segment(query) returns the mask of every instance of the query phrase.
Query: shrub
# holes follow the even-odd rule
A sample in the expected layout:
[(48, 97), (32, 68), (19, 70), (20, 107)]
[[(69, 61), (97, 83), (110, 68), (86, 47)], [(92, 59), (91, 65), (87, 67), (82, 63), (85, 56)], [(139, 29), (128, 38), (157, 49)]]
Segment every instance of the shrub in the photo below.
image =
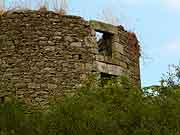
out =
[(176, 86), (180, 86), (180, 62), (179, 65), (169, 65), (169, 69), (167, 73), (166, 71), (165, 75), (164, 73), (162, 79), (161, 81), (163, 86), (165, 85), (166, 86), (172, 87)]
[(158, 95), (145, 95), (138, 89), (131, 86), (127, 80), (128, 79), (122, 78), (120, 86), (118, 80), (112, 80), (107, 82), (107, 84), (102, 86), (101, 82), (96, 81), (92, 79), (88, 81), (71, 97), (63, 97), (60, 101), (52, 102), (51, 103), (48, 109), (41, 112), (36, 112), (27, 113), (29, 111), (25, 105), (16, 101), (12, 103), (8, 103), (0, 105), (0, 130), (2, 135), (22, 135), (26, 134), (33, 135), (82, 135), (130, 135), (180, 135), (180, 89), (176, 88), (166, 88), (166, 92)]
[(25, 115), (25, 111), (26, 111), (22, 103), (19, 102), (14, 100), (15, 101), (9, 102), (5, 102), (5, 103), (0, 105), (0, 135), (11, 135), (19, 133), (20, 134), (26, 134), (28, 126), (27, 120)]

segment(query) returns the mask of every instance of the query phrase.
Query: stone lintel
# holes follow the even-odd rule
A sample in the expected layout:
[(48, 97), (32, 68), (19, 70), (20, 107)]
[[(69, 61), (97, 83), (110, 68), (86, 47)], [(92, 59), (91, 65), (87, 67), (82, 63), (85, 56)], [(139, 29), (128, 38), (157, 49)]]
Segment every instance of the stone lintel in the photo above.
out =
[(118, 34), (118, 28), (116, 26), (102, 22), (93, 20), (92, 20), (88, 23), (90, 23), (91, 27), (97, 31), (98, 32), (107, 33), (114, 34)]
[(119, 66), (105, 63), (97, 61), (96, 60), (97, 71), (99, 72), (106, 73), (112, 75), (120, 76), (123, 75), (123, 68)]

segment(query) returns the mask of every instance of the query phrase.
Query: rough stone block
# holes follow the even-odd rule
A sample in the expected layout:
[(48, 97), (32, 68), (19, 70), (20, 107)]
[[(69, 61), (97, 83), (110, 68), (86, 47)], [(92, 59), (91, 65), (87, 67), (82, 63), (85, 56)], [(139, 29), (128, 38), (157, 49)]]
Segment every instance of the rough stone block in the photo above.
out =
[(55, 84), (47, 84), (49, 90), (50, 89), (56, 89), (57, 87), (57, 85)]
[(47, 51), (55, 51), (55, 46), (46, 46), (43, 48)]
[(63, 38), (60, 36), (54, 36), (53, 39), (57, 40), (61, 40)]
[(48, 44), (52, 46), (56, 44), (55, 43), (51, 41), (48, 41)]
[(124, 46), (121, 44), (115, 42), (115, 43), (112, 44), (112, 47), (113, 53), (116, 52), (120, 52), (118, 53), (124, 54)]
[(35, 88), (40, 88), (40, 84), (33, 83), (29, 83), (28, 86), (28, 88), (37, 89)]
[(123, 74), (123, 68), (119, 66), (109, 64), (101, 62), (96, 61), (98, 62), (96, 62), (97, 66), (97, 70), (100, 72), (109, 74), (114, 75), (115, 75), (119, 76)]
[(70, 46), (75, 47), (81, 47), (82, 46), (81, 42), (74, 42), (70, 44)]

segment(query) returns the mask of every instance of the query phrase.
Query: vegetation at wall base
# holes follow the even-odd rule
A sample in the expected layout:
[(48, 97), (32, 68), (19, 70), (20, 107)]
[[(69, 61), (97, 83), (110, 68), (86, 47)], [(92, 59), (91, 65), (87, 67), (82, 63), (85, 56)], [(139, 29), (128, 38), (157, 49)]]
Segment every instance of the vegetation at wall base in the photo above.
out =
[(154, 95), (148, 95), (144, 94), (138, 89), (131, 86), (125, 78), (121, 80), (122, 85), (119, 85), (119, 81), (115, 80), (108, 81), (107, 84), (102, 86), (102, 83), (92, 79), (86, 82), (73, 97), (65, 97), (60, 101), (52, 102), (47, 110), (41, 112), (33, 111), (32, 113), (28, 106), (16, 100), (5, 102), (0, 105), (0, 135), (74, 135), (122, 135), (180, 135), (180, 87), (173, 88), (171, 87), (161, 87), (157, 88), (165, 91)]

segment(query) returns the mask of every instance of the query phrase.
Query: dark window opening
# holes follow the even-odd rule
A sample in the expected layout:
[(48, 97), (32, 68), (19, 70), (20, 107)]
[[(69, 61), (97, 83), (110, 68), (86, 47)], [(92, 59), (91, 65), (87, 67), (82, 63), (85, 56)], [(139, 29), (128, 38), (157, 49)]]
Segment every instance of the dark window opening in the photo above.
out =
[(0, 97), (0, 103), (4, 103), (5, 101), (5, 97)]
[(107, 56), (111, 56), (112, 58), (112, 37), (113, 35), (109, 33), (104, 32), (100, 33), (102, 32), (96, 32), (96, 37), (98, 46), (98, 50), (100, 54)]
[(106, 85), (108, 82), (109, 81), (116, 78), (117, 76), (116, 75), (112, 75), (107, 73), (101, 73), (100, 76), (101, 76), (101, 80), (102, 86)]

